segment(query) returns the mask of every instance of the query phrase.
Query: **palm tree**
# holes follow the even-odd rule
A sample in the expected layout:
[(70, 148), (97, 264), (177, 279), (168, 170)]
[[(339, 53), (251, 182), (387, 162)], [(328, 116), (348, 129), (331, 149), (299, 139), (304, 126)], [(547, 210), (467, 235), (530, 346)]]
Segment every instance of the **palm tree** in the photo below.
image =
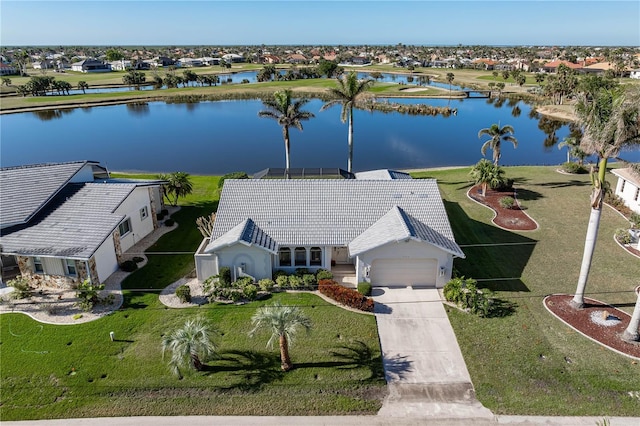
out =
[(479, 131), (478, 138), (480, 138), (484, 135), (490, 136), (490, 139), (483, 144), (481, 148), (481, 152), (483, 156), (485, 155), (487, 148), (491, 148), (493, 152), (493, 162), (497, 167), (501, 154), (501, 141), (507, 141), (513, 143), (514, 147), (517, 147), (518, 140), (513, 136), (514, 130), (512, 126), (506, 125), (502, 127), (498, 124), (494, 124), (489, 128), (484, 128)]
[[(167, 181), (163, 186), (164, 194), (167, 199), (173, 206), (177, 206), (178, 198), (192, 193), (193, 187), (189, 174), (185, 172), (173, 172), (175, 173), (157, 175), (157, 179)], [(170, 195), (173, 195), (173, 200), (171, 199)]]
[(294, 337), (299, 327), (302, 327), (309, 331), (312, 325), (311, 321), (299, 308), (290, 306), (282, 306), (278, 301), (272, 305), (260, 307), (252, 317), (252, 322), (254, 326), (249, 335), (252, 336), (260, 329), (266, 329), (270, 331), (271, 335), (267, 343), (267, 347), (272, 347), (275, 340), (278, 339), (279, 343), (281, 358), (281, 367), (283, 371), (289, 371), (293, 366), (289, 354), (289, 345), (293, 343)]
[(352, 71), (348, 74), (344, 75), (337, 79), (338, 87), (330, 89), (330, 93), (337, 98), (328, 102), (321, 107), (321, 112), (337, 104), (342, 104), (341, 116), (341, 120), (344, 124), (348, 119), (348, 145), (349, 149), (348, 160), (348, 172), (352, 172), (353, 150), (353, 109), (371, 86), (374, 80), (368, 79), (358, 80), (356, 73)]
[(481, 184), (482, 190), (482, 197), (486, 196), (486, 191), (488, 186), (494, 188), (499, 186), (504, 180), (503, 176), (504, 174), (504, 170), (486, 159), (482, 159), (471, 169), (470, 175), (476, 184)]
[(285, 170), (287, 178), (290, 178), (290, 144), (289, 127), (293, 126), (301, 131), (303, 130), (302, 121), (315, 117), (313, 113), (300, 110), (307, 103), (309, 99), (303, 98), (293, 102), (291, 90), (287, 90), (274, 92), (274, 98), (263, 101), (264, 106), (269, 109), (258, 112), (259, 117), (264, 117), (271, 118), (277, 121), (282, 128), (285, 147), (285, 158), (286, 166)]
[(584, 294), (597, 237), (603, 202), (607, 186), (605, 180), (608, 158), (616, 157), (623, 148), (640, 144), (640, 88), (634, 87), (625, 91), (624, 88), (602, 89), (594, 93), (592, 98), (582, 94), (576, 105), (576, 110), (583, 133), (581, 148), (588, 154), (595, 154), (599, 157), (597, 171), (591, 170), (592, 191), (591, 198), (591, 212), (587, 230), (582, 261), (576, 293), (571, 303), (576, 309), (584, 306)]
[(203, 362), (211, 358), (216, 352), (217, 348), (213, 341), (215, 331), (211, 324), (199, 316), (195, 319), (187, 320), (184, 325), (173, 332), (165, 336), (162, 341), (163, 358), (166, 350), (171, 351), (172, 355), (169, 364), (173, 372), (180, 378), (182, 378), (180, 367), (191, 367), (198, 371), (202, 371), (204, 367)]
[(88, 83), (85, 81), (79, 81), (77, 85), (77, 88), (83, 91), (84, 94), (86, 94), (86, 89), (90, 88), (89, 87)]

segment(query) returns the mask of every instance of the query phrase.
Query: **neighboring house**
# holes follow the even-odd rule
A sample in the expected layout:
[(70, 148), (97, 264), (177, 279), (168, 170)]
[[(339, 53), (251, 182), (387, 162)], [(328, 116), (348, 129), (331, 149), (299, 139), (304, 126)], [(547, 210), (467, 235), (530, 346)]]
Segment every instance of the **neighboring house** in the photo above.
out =
[(358, 282), (367, 281), (379, 286), (409, 286), (442, 287), (451, 277), (453, 257), (465, 257), (455, 241), (435, 179), (399, 179), (377, 180), (341, 179), (243, 179), (225, 180), (211, 238), (203, 240), (195, 256), (197, 276), (201, 281), (218, 274), (220, 267), (231, 267), (233, 278), (248, 275), (256, 279), (271, 278), (274, 271), (279, 270), (290, 272), (303, 268), (313, 271), (323, 268), (330, 270), (336, 267), (350, 269)]
[(228, 63), (240, 63), (245, 62), (245, 58), (243, 56), (236, 54), (229, 53), (222, 56), (222, 60), (223, 59)]
[(178, 67), (202, 67), (203, 63), (201, 59), (189, 58), (181, 58), (174, 64)]
[[(142, 181), (122, 179), (111, 179), (105, 168), (91, 161), (43, 164), (4, 168), (0, 168), (0, 180), (2, 184), (0, 212), (0, 243), (3, 265), (12, 265), (22, 276), (29, 277), (34, 284), (61, 287), (73, 286), (88, 277), (95, 283), (101, 283), (117, 270), (123, 253), (159, 226), (155, 215), (163, 208), (161, 181)], [(12, 278), (3, 274), (3, 281)]]
[(220, 63), (220, 58), (208, 57), (202, 57), (200, 59), (205, 66), (212, 66), (219, 65)]
[(371, 62), (368, 58), (360, 56), (356, 56), (351, 58), (351, 64), (360, 66), (367, 65), (371, 64)]
[(110, 64), (103, 61), (89, 58), (79, 62), (73, 63), (71, 67), (72, 71), (87, 73), (108, 72), (112, 71)]
[(542, 66), (542, 71), (548, 73), (554, 73), (558, 70), (557, 69), (561, 64), (567, 66), (567, 67), (577, 71), (578, 70), (583, 67), (582, 66), (582, 65), (569, 62), (568, 61), (558, 60), (559, 61), (554, 61), (546, 63)]
[(304, 55), (296, 53), (292, 53), (294, 54), (289, 54), (286, 58), (287, 63), (296, 64), (305, 64), (309, 61), (308, 60)]
[(122, 59), (123, 60), (114, 61), (109, 63), (111, 66), (112, 70), (117, 71), (124, 71), (128, 69), (132, 68), (132, 63), (130, 60), (126, 60)]
[(615, 190), (615, 195), (619, 196), (624, 202), (625, 205), (635, 212), (640, 214), (640, 176), (630, 168), (623, 168), (619, 169), (612, 169), (612, 173), (618, 177), (618, 179)]
[(37, 70), (47, 69), (51, 69), (55, 68), (54, 62), (50, 60), (45, 60), (41, 61), (37, 61), (32, 63), (33, 70), (34, 69), (39, 69)]
[(635, 79), (640, 79), (640, 69), (633, 69), (635, 70), (631, 70), (630, 74), (630, 78)]
[(10, 65), (2, 63), (0, 63), (0, 76), (11, 75), (17, 74), (17, 69), (14, 67)]
[(263, 63), (272, 64), (277, 64), (281, 62), (281, 60), (278, 56), (270, 54), (266, 54), (261, 58), (261, 62)]
[(355, 178), (362, 180), (381, 180), (404, 179), (413, 179), (409, 173), (386, 169), (381, 169), (379, 170), (375, 170), (355, 173)]

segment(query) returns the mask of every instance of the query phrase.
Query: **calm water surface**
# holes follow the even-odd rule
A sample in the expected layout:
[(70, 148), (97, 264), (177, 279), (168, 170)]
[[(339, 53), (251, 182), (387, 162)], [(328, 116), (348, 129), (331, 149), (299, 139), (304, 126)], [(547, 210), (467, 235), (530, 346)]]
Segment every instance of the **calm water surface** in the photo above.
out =
[[(113, 170), (146, 171), (155, 172), (184, 171), (194, 174), (219, 174), (240, 170), (250, 173), (269, 167), (284, 167), (284, 145), (280, 126), (273, 120), (258, 117), (258, 112), (264, 108), (261, 101), (219, 101), (190, 104), (170, 104), (155, 102), (142, 105), (121, 105), (4, 115), (0, 116), (0, 163), (3, 167), (25, 164), (89, 159), (99, 161)], [(566, 151), (553, 146), (545, 147), (553, 142), (553, 138), (540, 129), (538, 119), (529, 117), (531, 109), (525, 103), (510, 104), (506, 102), (497, 107), (482, 99), (450, 100), (451, 106), (458, 109), (458, 116), (442, 117), (412, 116), (395, 113), (368, 112), (356, 110), (354, 116), (354, 171), (382, 168), (418, 168), (473, 164), (481, 158), (480, 148), (484, 140), (477, 137), (478, 131), (495, 123), (513, 125), (519, 144), (516, 150), (511, 144), (503, 144), (501, 165), (542, 164), (558, 164), (566, 160)], [(317, 117), (303, 123), (304, 131), (291, 130), (291, 167), (347, 167), (347, 125), (340, 122), (338, 106), (320, 113), (321, 100), (312, 100), (305, 107)], [(450, 102), (445, 99), (403, 99), (396, 102), (423, 103), (439, 106)], [(640, 162), (640, 151), (622, 153), (627, 160)], [(559, 141), (568, 134), (568, 127), (563, 125), (554, 134)]]

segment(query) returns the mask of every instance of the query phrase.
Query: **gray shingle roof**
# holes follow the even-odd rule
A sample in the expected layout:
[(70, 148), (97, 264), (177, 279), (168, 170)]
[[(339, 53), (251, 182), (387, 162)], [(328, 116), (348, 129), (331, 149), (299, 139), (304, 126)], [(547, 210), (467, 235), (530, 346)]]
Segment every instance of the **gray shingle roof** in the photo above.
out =
[(59, 192), (88, 161), (76, 162), (34, 165), (4, 168), (0, 168), (0, 227), (4, 227), (18, 224), (25, 223), (39, 211), (55, 194)]
[(248, 218), (212, 242), (206, 247), (205, 252), (212, 252), (220, 248), (239, 242), (249, 245), (254, 245), (265, 249), (273, 253), (276, 253), (278, 249), (276, 242), (253, 222), (250, 218)]
[(432, 179), (368, 180), (293, 180), (226, 180), (223, 189), (212, 233), (212, 242), (249, 218), (279, 245), (301, 246), (310, 245), (346, 246), (378, 221), (396, 205), (408, 215), (404, 222), (413, 227), (416, 237), (431, 242), (459, 255), (463, 255), (455, 241), (436, 182)]
[(68, 184), (42, 212), (33, 219), (29, 225), (4, 229), (0, 238), (3, 253), (81, 258), (85, 259), (90, 257), (121, 222), (124, 216), (114, 213), (115, 209), (122, 203), (135, 188), (136, 184), (120, 184), (87, 183), (83, 184)]

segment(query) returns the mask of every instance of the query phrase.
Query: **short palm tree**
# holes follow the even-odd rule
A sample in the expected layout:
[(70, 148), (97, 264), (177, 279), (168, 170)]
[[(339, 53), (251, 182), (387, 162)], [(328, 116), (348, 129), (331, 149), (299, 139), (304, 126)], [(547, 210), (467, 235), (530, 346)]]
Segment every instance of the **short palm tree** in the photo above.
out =
[(90, 88), (89, 87), (88, 83), (85, 81), (79, 81), (77, 85), (77, 87), (78, 89), (83, 91), (83, 93), (86, 93), (86, 89)]
[(357, 103), (362, 98), (373, 83), (373, 79), (368, 79), (358, 80), (356, 73), (352, 71), (348, 74), (342, 76), (337, 79), (338, 87), (330, 89), (330, 94), (336, 98), (328, 102), (321, 107), (321, 112), (337, 104), (341, 104), (342, 108), (341, 113), (341, 120), (344, 124), (348, 119), (348, 145), (349, 149), (348, 160), (348, 171), (352, 173), (353, 151), (353, 110)]
[(504, 170), (486, 159), (482, 159), (475, 165), (474, 165), (470, 173), (472, 178), (476, 184), (480, 184), (482, 188), (482, 197), (486, 196), (487, 187), (497, 187), (504, 181)]
[(162, 341), (163, 358), (165, 351), (170, 351), (172, 354), (169, 365), (174, 373), (180, 378), (182, 378), (180, 368), (190, 367), (198, 371), (202, 371), (206, 361), (216, 354), (217, 348), (213, 341), (215, 332), (213, 326), (204, 319), (200, 317), (199, 318), (187, 320), (182, 327), (165, 336)]
[(484, 157), (486, 153), (487, 148), (491, 148), (493, 152), (493, 162), (497, 167), (501, 154), (501, 141), (507, 141), (513, 143), (514, 147), (517, 147), (518, 141), (513, 135), (514, 131), (513, 127), (509, 125), (506, 125), (502, 127), (498, 124), (494, 124), (490, 127), (481, 129), (478, 133), (478, 138), (481, 138), (484, 134), (490, 136), (490, 139), (483, 144), (481, 148), (481, 152)]
[(252, 322), (254, 326), (250, 333), (252, 337), (258, 330), (265, 329), (270, 331), (271, 335), (267, 343), (267, 347), (272, 347), (275, 340), (278, 339), (279, 343), (281, 358), (281, 366), (283, 371), (289, 371), (293, 366), (289, 353), (289, 345), (293, 343), (294, 336), (300, 326), (309, 331), (312, 325), (311, 321), (299, 308), (290, 306), (283, 306), (277, 302), (272, 305), (260, 307), (252, 317)]
[(302, 121), (315, 117), (313, 113), (301, 110), (302, 106), (308, 103), (308, 99), (304, 98), (294, 101), (292, 98), (292, 91), (288, 89), (281, 91), (275, 92), (273, 99), (268, 99), (262, 102), (268, 110), (259, 111), (258, 116), (275, 119), (282, 128), (285, 146), (286, 176), (290, 179), (290, 143), (289, 128), (294, 127), (301, 131), (303, 130)]
[(640, 144), (640, 88), (634, 87), (628, 89), (620, 88), (609, 89), (603, 88), (597, 91), (591, 96), (581, 95), (576, 105), (576, 110), (583, 133), (581, 148), (589, 155), (594, 154), (598, 156), (598, 166), (596, 171), (592, 170), (591, 177), (593, 187), (591, 197), (591, 209), (577, 289), (571, 304), (578, 309), (584, 305), (584, 295), (596, 242), (602, 209), (607, 186), (605, 178), (609, 158), (618, 156), (620, 151), (626, 147), (636, 146)]
[[(164, 194), (167, 199), (173, 206), (177, 206), (178, 198), (192, 193), (193, 187), (189, 174), (185, 172), (173, 172), (175, 173), (157, 175), (158, 179), (166, 181), (166, 182), (163, 186)], [(173, 194), (173, 200), (171, 197)]]

